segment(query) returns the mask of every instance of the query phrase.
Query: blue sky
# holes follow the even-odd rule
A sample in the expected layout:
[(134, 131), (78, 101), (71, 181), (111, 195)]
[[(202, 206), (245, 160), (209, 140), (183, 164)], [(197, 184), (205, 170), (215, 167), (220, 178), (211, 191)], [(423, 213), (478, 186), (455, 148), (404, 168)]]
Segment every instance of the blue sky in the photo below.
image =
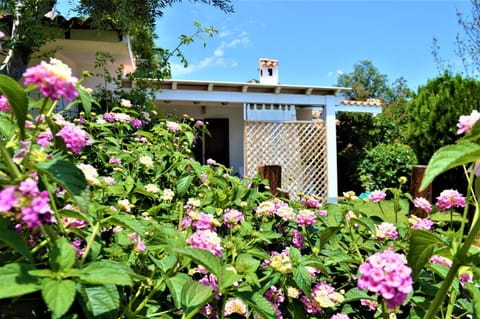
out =
[[(350, 73), (361, 60), (370, 60), (380, 73), (386, 74), (391, 82), (400, 77), (405, 78), (409, 87), (415, 90), (437, 76), (438, 72), (432, 53), (432, 43), (434, 36), (439, 40), (441, 57), (462, 69), (454, 52), (456, 34), (462, 31), (456, 17), (457, 10), (469, 15), (472, 7), (469, 0), (425, 0), (421, 1), (407, 0), (399, 1), (379, 0), (373, 1), (345, 0), (232, 0), (236, 12), (227, 14), (211, 6), (184, 0), (165, 11), (164, 16), (157, 24), (157, 45), (171, 49), (175, 48), (180, 34), (192, 35), (195, 31), (194, 20), (206, 27), (213, 26), (219, 31), (213, 38), (206, 38), (206, 48), (200, 39), (181, 50), (189, 62), (189, 67), (185, 70), (178, 60), (172, 59), (173, 79), (204, 80), (242, 82), (258, 78), (258, 58), (279, 59), (279, 81), (283, 84), (330, 86), (336, 85), (338, 73)], [(59, 0), (60, 7), (67, 0)]]
[(457, 33), (462, 31), (456, 17), (457, 10), (469, 15), (472, 7), (469, 0), (457, 1), (406, 1), (353, 1), (299, 0), (295, 1), (279, 0), (233, 0), (236, 13), (226, 14), (215, 8), (202, 4), (196, 4), (186, 1), (166, 10), (163, 19), (158, 22), (157, 32), (160, 36), (156, 43), (167, 48), (174, 48), (178, 42), (178, 34), (192, 34), (195, 30), (191, 21), (198, 21), (204, 26), (214, 26), (219, 32), (212, 38), (208, 38), (206, 48), (200, 40), (181, 49), (189, 62), (189, 67), (185, 69), (174, 59), (173, 78), (180, 79), (244, 82), (258, 77), (258, 58), (271, 58), (279, 60), (279, 82), (285, 84), (332, 86), (337, 82), (337, 73), (352, 73), (355, 64), (363, 60), (370, 60), (382, 74), (386, 74), (391, 82), (400, 77), (404, 77), (409, 87), (415, 90), (437, 76), (438, 72), (432, 53), (432, 43), (434, 36), (439, 40), (441, 56), (452, 63), (459, 64), (454, 54), (454, 44)]

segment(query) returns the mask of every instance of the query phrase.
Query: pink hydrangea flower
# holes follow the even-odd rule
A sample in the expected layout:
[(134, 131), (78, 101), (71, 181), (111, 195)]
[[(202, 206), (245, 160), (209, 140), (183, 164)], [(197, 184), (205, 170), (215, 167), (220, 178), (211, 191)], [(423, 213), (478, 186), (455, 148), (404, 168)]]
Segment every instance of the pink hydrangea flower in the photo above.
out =
[(64, 140), (67, 147), (70, 150), (77, 155), (81, 151), (84, 146), (93, 144), (90, 138), (89, 134), (80, 128), (72, 124), (66, 124), (55, 136), (60, 136)]
[(0, 112), (11, 112), (11, 107), (8, 100), (5, 96), (1, 95), (0, 96)]
[(360, 276), (357, 283), (359, 290), (367, 289), (371, 292), (381, 295), (386, 302), (388, 308), (393, 308), (402, 305), (406, 298), (409, 292), (413, 289), (412, 285), (411, 268), (406, 265), (405, 255), (397, 254), (392, 249), (388, 249), (381, 253), (377, 253), (367, 258), (366, 262), (359, 267)]
[(386, 222), (382, 222), (381, 224), (377, 225), (376, 226), (376, 238), (381, 240), (388, 239), (397, 239), (398, 237), (398, 232), (396, 226), (390, 223)]
[(456, 190), (449, 189), (441, 192), (439, 196), (437, 197), (437, 201), (436, 205), (439, 211), (445, 211), (452, 208), (460, 207), (464, 207), (465, 205), (466, 200), (464, 196)]
[(369, 194), (369, 198), (372, 202), (377, 203), (385, 199), (386, 197), (386, 193), (382, 191), (378, 190), (377, 190), (375, 191), (374, 191)]
[(239, 223), (239, 222), (244, 220), (244, 216), (243, 213), (237, 210), (233, 209), (226, 209), (224, 214), (223, 217), (223, 221), (228, 228), (229, 228), (233, 227)]
[(192, 245), (192, 247), (197, 248), (203, 249), (211, 252), (217, 256), (217, 257), (221, 257), (222, 252), (223, 248), (221, 245), (221, 240), (217, 233), (210, 230), (198, 230), (185, 240), (187, 243)]
[(464, 115), (460, 116), (459, 121), (457, 125), (458, 129), (457, 131), (457, 135), (461, 134), (466, 133), (472, 129), (475, 124), (480, 118), (480, 114), (477, 110), (473, 110), (470, 115)]
[(218, 163), (213, 159), (209, 158), (208, 160), (207, 158), (206, 164), (209, 165), (215, 165)]
[(57, 59), (51, 58), (49, 63), (42, 61), (39, 65), (28, 68), (23, 74), (24, 79), (25, 77), (24, 85), (34, 84), (36, 87), (45, 97), (50, 98), (55, 101), (63, 97), (70, 102), (78, 96), (78, 92), (75, 87), (75, 85), (78, 80), (72, 76), (71, 69), (61, 61)]
[(425, 212), (430, 213), (432, 208), (432, 206), (430, 202), (426, 199), (423, 197), (418, 197), (414, 199), (413, 203), (415, 207), (423, 209)]
[(330, 317), (330, 319), (349, 319), (349, 316), (347, 314), (343, 314), (339, 313), (341, 314), (335, 314)]

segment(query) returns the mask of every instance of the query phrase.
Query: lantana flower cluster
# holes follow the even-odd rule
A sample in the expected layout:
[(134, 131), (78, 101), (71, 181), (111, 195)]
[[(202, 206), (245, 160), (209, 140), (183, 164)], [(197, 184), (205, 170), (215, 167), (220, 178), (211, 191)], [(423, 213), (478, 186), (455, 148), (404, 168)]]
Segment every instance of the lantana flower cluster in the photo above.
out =
[(323, 281), (316, 284), (313, 288), (311, 294), (312, 297), (302, 296), (301, 300), (304, 305), (306, 311), (310, 314), (317, 314), (321, 312), (323, 308), (333, 308), (337, 305), (343, 303), (344, 299), (344, 295), (336, 291), (334, 287), (327, 283)]
[(32, 84), (40, 91), (42, 95), (55, 101), (59, 100), (62, 97), (71, 102), (78, 96), (78, 92), (75, 86), (78, 80), (76, 77), (72, 76), (72, 71), (68, 66), (58, 59), (51, 58), (49, 63), (42, 61), (38, 65), (28, 68), (23, 74), (25, 85)]
[(36, 179), (32, 178), (27, 178), (17, 186), (8, 186), (3, 188), (0, 192), (0, 213), (4, 214), (12, 219), (16, 221), (21, 222), (29, 228), (34, 229), (38, 228), (44, 224), (50, 224), (56, 222), (51, 209), (48, 191), (44, 190), (40, 191), (38, 187), (38, 183)]
[(387, 308), (394, 308), (403, 304), (407, 296), (412, 290), (411, 268), (407, 266), (405, 256), (394, 252), (393, 249), (389, 248), (383, 252), (375, 254), (367, 258), (366, 262), (359, 267), (360, 276), (357, 284), (359, 289), (363, 290), (366, 289), (374, 293), (381, 295), (386, 302)]

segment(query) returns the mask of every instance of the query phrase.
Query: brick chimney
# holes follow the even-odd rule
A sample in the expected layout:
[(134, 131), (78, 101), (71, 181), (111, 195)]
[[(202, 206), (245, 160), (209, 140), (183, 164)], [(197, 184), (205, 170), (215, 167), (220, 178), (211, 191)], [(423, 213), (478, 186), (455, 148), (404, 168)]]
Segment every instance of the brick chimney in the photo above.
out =
[(259, 69), (258, 67), (259, 73), (260, 83), (265, 84), (278, 84), (278, 64), (279, 64), (278, 60), (271, 59), (265, 58), (260, 58), (259, 61)]

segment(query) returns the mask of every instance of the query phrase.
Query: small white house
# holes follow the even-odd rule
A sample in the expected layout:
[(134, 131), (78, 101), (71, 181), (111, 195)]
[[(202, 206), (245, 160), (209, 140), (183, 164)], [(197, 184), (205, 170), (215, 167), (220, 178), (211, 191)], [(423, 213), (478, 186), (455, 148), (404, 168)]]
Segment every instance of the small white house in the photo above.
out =
[[(197, 159), (203, 162), (211, 158), (232, 168), (233, 173), (245, 176), (256, 175), (257, 166), (276, 164), (282, 165), (282, 187), (291, 185), (289, 192), (295, 192), (299, 189), (308, 190), (330, 202), (337, 202), (336, 122), (335, 113), (341, 111), (378, 113), (382, 110), (379, 101), (355, 102), (343, 100), (342, 93), (350, 88), (324, 86), (279, 84), (279, 60), (261, 58), (258, 63), (259, 83), (243, 82), (228, 82), (201, 80), (197, 81), (174, 79), (167, 79), (158, 84), (159, 90), (156, 94), (156, 105), (165, 113), (187, 114), (192, 117), (206, 121), (212, 137), (207, 137), (202, 145), (195, 150)], [(96, 52), (110, 53), (116, 62), (109, 69), (112, 75), (119, 66), (123, 66), (125, 73), (131, 72), (136, 68), (128, 37), (116, 31), (100, 32), (87, 28), (79, 21), (65, 32), (60, 32), (57, 40), (46, 45), (41, 52), (50, 52), (50, 56), (58, 58), (72, 67), (74, 75), (80, 77), (84, 70), (95, 72), (94, 65)], [(99, 83), (99, 78), (91, 78), (82, 83), (86, 87), (95, 88)], [(40, 62), (32, 60), (32, 64)]]

